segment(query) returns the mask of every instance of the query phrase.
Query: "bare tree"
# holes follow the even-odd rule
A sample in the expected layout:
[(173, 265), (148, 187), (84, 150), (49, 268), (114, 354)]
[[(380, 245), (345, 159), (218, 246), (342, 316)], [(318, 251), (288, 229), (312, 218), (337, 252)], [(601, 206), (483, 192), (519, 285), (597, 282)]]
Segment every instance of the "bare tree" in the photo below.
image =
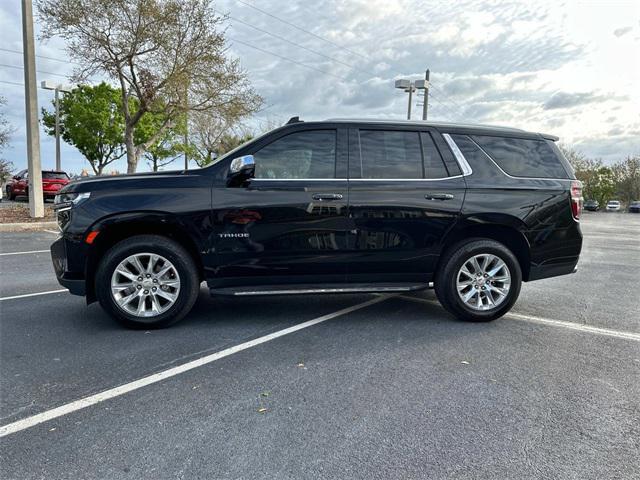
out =
[(201, 112), (190, 116), (189, 125), (189, 144), (191, 156), (201, 167), (209, 164), (219, 155), (224, 148), (225, 139), (234, 138), (247, 141), (253, 136), (248, 128), (239, 122), (240, 117), (246, 116), (245, 112), (240, 113), (236, 112), (225, 117), (217, 116), (213, 116), (209, 114)]
[[(8, 145), (10, 137), (14, 130), (13, 129), (6, 118), (4, 112), (0, 112), (0, 154)], [(4, 183), (11, 175), (13, 168), (13, 163), (2, 158), (0, 158), (0, 184)], [(0, 107), (4, 107), (6, 100), (4, 97), (0, 96)]]
[[(58, 35), (66, 40), (69, 56), (81, 65), (74, 75), (78, 81), (95, 74), (104, 74), (117, 81), (122, 89), (122, 102), (125, 121), (125, 140), (129, 173), (135, 172), (140, 155), (150, 146), (155, 144), (174, 120), (188, 112), (214, 112), (222, 117), (237, 109), (251, 111), (258, 110), (263, 100), (252, 89), (237, 60), (228, 59), (222, 27), (223, 18), (215, 13), (212, 0), (37, 0), (39, 16), (43, 26), (43, 38), (49, 38)], [(166, 122), (158, 131), (156, 136), (139, 145), (135, 144), (134, 135), (135, 127), (146, 112), (163, 114)]]

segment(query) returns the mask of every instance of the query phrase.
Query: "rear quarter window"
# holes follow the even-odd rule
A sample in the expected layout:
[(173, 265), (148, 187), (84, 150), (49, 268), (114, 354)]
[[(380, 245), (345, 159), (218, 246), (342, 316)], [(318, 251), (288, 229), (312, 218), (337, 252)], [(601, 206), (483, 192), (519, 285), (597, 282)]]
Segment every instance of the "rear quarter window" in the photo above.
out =
[(471, 137), (507, 174), (517, 177), (556, 178), (569, 178), (567, 171), (555, 151), (549, 146), (545, 140), (515, 138), (479, 135), (475, 135)]

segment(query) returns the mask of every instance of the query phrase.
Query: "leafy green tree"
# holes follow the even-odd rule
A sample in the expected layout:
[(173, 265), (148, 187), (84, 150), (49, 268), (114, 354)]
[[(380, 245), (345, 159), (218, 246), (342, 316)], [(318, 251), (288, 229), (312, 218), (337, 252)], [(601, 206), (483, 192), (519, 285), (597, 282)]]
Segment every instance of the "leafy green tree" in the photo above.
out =
[[(76, 147), (88, 161), (96, 175), (101, 175), (105, 167), (125, 155), (124, 136), (124, 119), (121, 113), (120, 91), (103, 82), (95, 86), (80, 86), (74, 89), (69, 93), (65, 93), (60, 100), (60, 124), (61, 138), (67, 143)], [(43, 122), (46, 132), (50, 135), (55, 135), (55, 105), (51, 111), (42, 109)]]
[(589, 186), (589, 191), (587, 192), (588, 198), (597, 200), (600, 205), (604, 205), (610, 200), (614, 198), (616, 193), (616, 182), (614, 174), (611, 168), (604, 166), (600, 166), (594, 170), (591, 179)]
[(154, 114), (147, 112), (138, 124), (136, 128), (134, 137), (136, 144), (146, 144), (150, 138), (155, 138), (155, 143), (148, 145), (143, 155), (154, 172), (174, 162), (179, 156), (185, 152), (184, 138), (186, 130), (186, 122), (184, 118), (178, 120), (175, 124), (171, 124), (169, 129), (165, 129), (159, 137), (157, 135), (158, 130), (161, 129), (165, 121), (162, 114)]
[(620, 161), (611, 168), (616, 182), (616, 192), (620, 199), (622, 201), (628, 205), (631, 201), (640, 200), (640, 156), (628, 156), (624, 161)]
[[(262, 100), (251, 88), (246, 74), (241, 68), (238, 60), (228, 58), (222, 25), (226, 18), (217, 15), (213, 0), (38, 0), (37, 5), (44, 39), (59, 36), (66, 40), (69, 57), (80, 65), (74, 76), (80, 80), (95, 75), (105, 75), (120, 85), (128, 173), (135, 172), (140, 156), (148, 147), (157, 143), (171, 124), (188, 112), (213, 112), (224, 117), (227, 111), (240, 109), (252, 112), (260, 108)], [(136, 145), (134, 139), (136, 127), (146, 112), (163, 113), (164, 122), (146, 142)], [(129, 102), (133, 97), (138, 102)]]

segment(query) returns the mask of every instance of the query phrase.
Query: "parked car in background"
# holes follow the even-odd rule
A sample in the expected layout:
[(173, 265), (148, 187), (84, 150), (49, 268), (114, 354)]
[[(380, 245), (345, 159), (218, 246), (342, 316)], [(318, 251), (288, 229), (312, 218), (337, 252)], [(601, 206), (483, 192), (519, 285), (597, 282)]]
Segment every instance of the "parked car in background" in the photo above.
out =
[(596, 200), (586, 200), (584, 204), (584, 209), (588, 211), (598, 211), (600, 207), (599, 206), (599, 202)]
[(612, 200), (607, 203), (606, 207), (606, 211), (615, 212), (620, 211), (621, 207), (620, 201), (614, 200)]
[[(66, 172), (60, 171), (52, 171), (42, 171), (43, 194), (45, 199), (53, 199), (60, 189), (69, 183), (70, 179)], [(17, 173), (6, 186), (6, 194), (9, 199), (13, 200), (18, 196), (28, 196), (28, 170), (25, 169)]]
[(628, 209), (629, 213), (640, 213), (640, 201), (632, 201), (630, 204)]
[(206, 281), (212, 294), (238, 296), (373, 292), (407, 292), (433, 287), (442, 305), (459, 319), (488, 322), (509, 312), (519, 294), (521, 282), (574, 273), (583, 242), (579, 221), (582, 205), (582, 187), (556, 143), (558, 137), (508, 128), (405, 121), (339, 120), (306, 123), (295, 118), (285, 125), (233, 150), (206, 168), (184, 171), (100, 177), (70, 183), (56, 198), (57, 222), (63, 234), (50, 248), (57, 280), (73, 294), (86, 296), (88, 303), (98, 300), (103, 308), (126, 326), (145, 329), (170, 325), (187, 314), (199, 295), (201, 281)]

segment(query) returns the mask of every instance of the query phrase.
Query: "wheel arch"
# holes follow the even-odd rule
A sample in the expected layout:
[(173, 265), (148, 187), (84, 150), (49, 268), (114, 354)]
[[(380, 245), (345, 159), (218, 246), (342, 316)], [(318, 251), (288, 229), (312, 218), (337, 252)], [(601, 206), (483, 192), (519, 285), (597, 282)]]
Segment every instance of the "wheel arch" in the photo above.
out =
[[(508, 215), (494, 214), (488, 214), (464, 218), (458, 222), (453, 229), (449, 231), (442, 241), (442, 250), (439, 258), (443, 258), (445, 252), (454, 245), (468, 238), (487, 238), (501, 243), (511, 250), (518, 260), (522, 273), (523, 281), (528, 281), (530, 272), (531, 260), (529, 243), (524, 233), (526, 226), (520, 219)], [(440, 269), (440, 260), (435, 270)]]
[(127, 214), (112, 216), (101, 220), (93, 225), (89, 230), (100, 232), (90, 247), (85, 269), (86, 289), (86, 295), (88, 304), (96, 300), (95, 287), (95, 275), (100, 261), (106, 252), (113, 246), (124, 239), (139, 235), (160, 235), (171, 239), (177, 242), (187, 250), (197, 267), (200, 280), (204, 279), (204, 268), (201, 255), (201, 241), (195, 239), (188, 233), (190, 229), (174, 215), (155, 212), (128, 212)]

